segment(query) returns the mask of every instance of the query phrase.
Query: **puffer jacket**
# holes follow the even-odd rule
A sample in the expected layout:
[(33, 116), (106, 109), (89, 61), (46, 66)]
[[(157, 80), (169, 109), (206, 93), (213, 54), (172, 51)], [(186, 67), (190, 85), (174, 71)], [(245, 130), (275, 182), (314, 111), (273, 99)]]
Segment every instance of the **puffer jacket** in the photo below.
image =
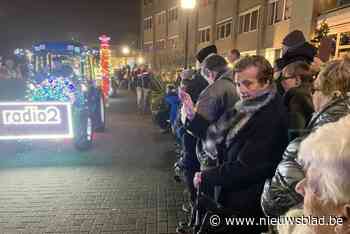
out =
[(303, 201), (303, 197), (295, 191), (296, 184), (304, 178), (302, 167), (297, 161), (297, 157), (300, 144), (309, 134), (321, 126), (331, 122), (335, 122), (344, 116), (350, 113), (350, 96), (345, 97), (333, 98), (321, 111), (314, 113), (307, 127), (306, 128), (303, 136), (297, 138), (290, 142), (283, 155), (282, 159), (277, 168), (273, 177), (265, 182), (263, 193), (261, 199), (261, 205), (266, 216), (280, 216), (285, 214), (290, 208), (297, 207)]

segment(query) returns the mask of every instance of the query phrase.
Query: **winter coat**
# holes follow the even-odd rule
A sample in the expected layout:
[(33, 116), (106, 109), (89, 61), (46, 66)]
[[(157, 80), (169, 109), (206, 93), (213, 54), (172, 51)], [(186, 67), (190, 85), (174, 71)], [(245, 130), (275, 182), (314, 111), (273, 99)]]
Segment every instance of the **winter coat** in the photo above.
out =
[[(216, 141), (214, 144), (224, 145), (225, 149), (221, 151), (223, 155), (219, 156), (223, 161), (221, 165), (213, 169), (202, 171), (202, 181), (201, 186), (206, 191), (215, 186), (221, 186), (221, 192), (219, 198), (219, 202), (225, 208), (232, 210), (232, 213), (244, 217), (264, 217), (260, 205), (260, 197), (265, 180), (273, 175), (275, 169), (287, 144), (288, 132), (287, 133), (288, 118), (286, 109), (282, 102), (282, 98), (274, 88), (274, 93), (270, 93), (267, 100), (265, 95), (258, 98), (262, 101), (258, 101), (256, 105), (239, 107), (242, 102), (238, 102), (235, 107), (237, 111), (222, 119), (230, 125), (229, 131), (226, 131), (226, 137), (221, 139), (214, 137), (210, 139)], [(208, 131), (214, 131), (211, 135), (215, 133), (215, 129), (219, 131), (218, 136), (222, 135), (220, 129), (226, 129), (220, 126), (228, 125), (219, 121), (216, 124), (215, 128), (209, 127)]]
[(191, 83), (187, 88), (186, 92), (190, 95), (193, 102), (196, 103), (202, 91), (208, 86), (208, 82), (205, 79), (200, 73), (199, 71), (196, 71), (191, 80)]
[(196, 113), (194, 119), (186, 122), (186, 129), (192, 133), (195, 136), (199, 138), (204, 139), (206, 135), (206, 131), (209, 125), (213, 123), (219, 119), (225, 111), (231, 109), (238, 100), (238, 96), (235, 88), (233, 82), (232, 73), (231, 69), (221, 74), (219, 74), (217, 79), (211, 84), (204, 89), (201, 93), (196, 104)]
[(166, 103), (170, 106), (170, 110), (169, 117), (171, 125), (175, 127), (174, 125), (176, 120), (177, 115), (180, 103), (180, 100), (177, 94), (178, 93), (171, 93), (167, 95), (166, 94), (165, 99)]
[(292, 50), (286, 52), (282, 57), (282, 58), (276, 60), (276, 64), (278, 68), (278, 70), (282, 70), (287, 65), (297, 61), (304, 61), (310, 64), (314, 61), (313, 60), (317, 53), (317, 48), (307, 42), (304, 43), (304, 44)]
[(137, 76), (136, 83), (136, 87), (144, 88), (146, 89), (150, 89), (151, 85), (151, 73), (147, 72), (143, 72), (141, 73)]
[(284, 94), (283, 99), (284, 103), (288, 110), (289, 118), (289, 139), (292, 140), (297, 137), (301, 134), (303, 129), (304, 129), (311, 118), (312, 114), (314, 110), (311, 93), (306, 86), (301, 86), (299, 87), (291, 88)]
[(319, 112), (314, 113), (304, 133), (304, 136), (297, 138), (290, 142), (283, 154), (282, 161), (280, 162), (272, 179), (268, 179), (265, 184), (263, 193), (261, 199), (261, 203), (264, 213), (269, 216), (280, 216), (286, 213), (290, 209), (301, 203), (303, 201), (303, 197), (295, 191), (296, 184), (304, 178), (304, 173), (300, 164), (296, 161), (301, 141), (306, 138), (309, 134), (323, 125), (331, 122), (335, 122), (344, 116), (350, 113), (350, 97), (343, 97), (339, 98), (335, 98)]

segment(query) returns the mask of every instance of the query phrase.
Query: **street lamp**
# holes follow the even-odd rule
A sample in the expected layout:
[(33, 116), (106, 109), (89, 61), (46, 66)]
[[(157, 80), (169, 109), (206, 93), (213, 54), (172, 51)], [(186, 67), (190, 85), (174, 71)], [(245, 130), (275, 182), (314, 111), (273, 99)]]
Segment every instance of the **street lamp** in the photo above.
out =
[[(187, 16), (186, 17), (186, 23), (185, 40), (185, 69), (189, 68), (188, 67), (188, 52), (189, 46), (188, 46), (189, 28), (189, 12), (186, 12)], [(186, 10), (190, 10), (194, 9), (196, 4), (196, 0), (181, 0), (181, 5), (182, 9)]]
[(144, 58), (140, 56), (140, 57), (137, 58), (137, 63), (140, 65), (144, 63)]
[(128, 55), (130, 52), (130, 48), (127, 46), (125, 46), (122, 48), (122, 52), (124, 55)]

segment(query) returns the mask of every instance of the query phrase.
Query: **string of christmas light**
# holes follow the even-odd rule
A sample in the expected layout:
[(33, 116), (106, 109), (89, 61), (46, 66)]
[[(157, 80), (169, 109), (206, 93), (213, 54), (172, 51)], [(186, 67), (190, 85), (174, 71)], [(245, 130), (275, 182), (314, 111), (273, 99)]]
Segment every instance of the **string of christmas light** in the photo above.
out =
[(28, 89), (27, 100), (32, 101), (56, 101), (69, 102), (76, 105), (80, 105), (84, 103), (84, 98), (83, 94), (76, 85), (72, 83), (70, 79), (66, 77), (51, 77), (44, 80), (38, 84), (28, 83)]
[(109, 82), (110, 74), (110, 64), (111, 52), (109, 48), (109, 45), (110, 37), (106, 36), (107, 35), (103, 35), (99, 37), (100, 43), (100, 60), (102, 71), (102, 90), (106, 98), (108, 97), (110, 81)]

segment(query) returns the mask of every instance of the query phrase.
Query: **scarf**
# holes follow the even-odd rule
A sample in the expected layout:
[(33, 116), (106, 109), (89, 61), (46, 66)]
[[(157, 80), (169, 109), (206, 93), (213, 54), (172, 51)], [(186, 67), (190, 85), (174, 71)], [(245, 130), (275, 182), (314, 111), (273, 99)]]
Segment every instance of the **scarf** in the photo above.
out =
[(270, 103), (272, 99), (276, 96), (277, 90), (275, 86), (272, 86), (271, 88), (259, 94), (256, 98), (249, 100), (242, 100), (237, 102), (234, 107), (223, 114), (216, 123), (210, 125), (207, 131), (207, 135), (206, 139), (202, 141), (202, 159), (209, 158), (212, 160), (217, 160), (218, 154), (219, 153), (218, 146), (224, 143), (224, 147), (228, 148), (231, 143), (255, 113), (256, 113), (263, 107)]

